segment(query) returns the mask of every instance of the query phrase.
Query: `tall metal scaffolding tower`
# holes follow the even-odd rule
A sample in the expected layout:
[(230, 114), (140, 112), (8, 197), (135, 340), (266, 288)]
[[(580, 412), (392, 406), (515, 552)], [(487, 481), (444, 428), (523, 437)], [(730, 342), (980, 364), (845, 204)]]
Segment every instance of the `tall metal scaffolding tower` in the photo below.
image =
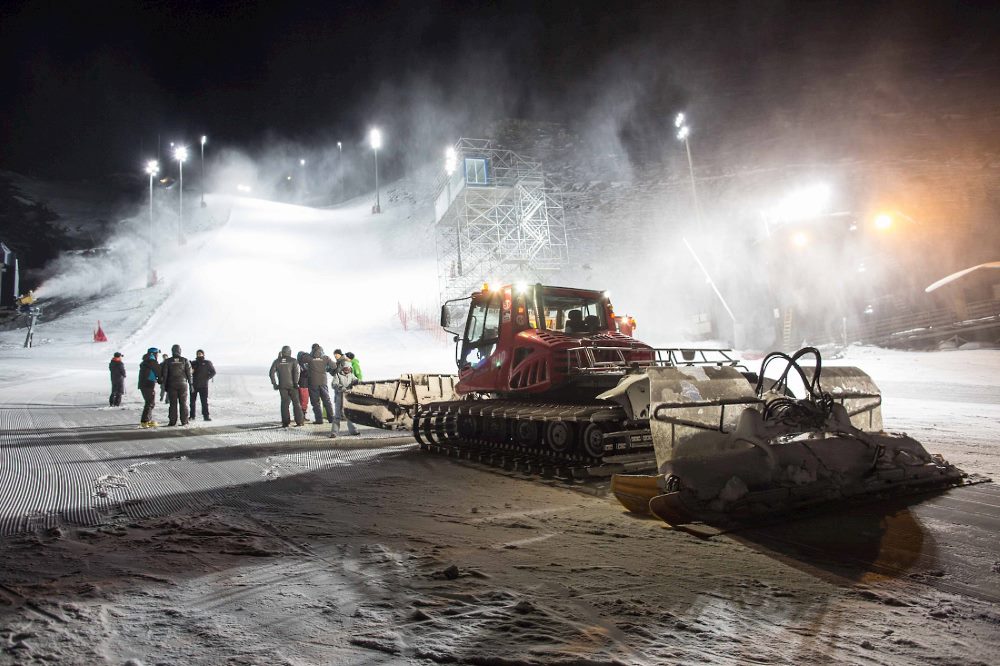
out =
[(454, 146), (454, 171), (446, 176), (440, 184), (435, 201), (435, 226), (441, 302), (468, 295), (489, 280), (505, 283), (521, 280), (543, 281), (543, 275), (561, 268), (569, 258), (563, 206), (559, 192), (545, 180), (541, 164), (527, 159), (511, 151), (498, 148), (490, 140), (462, 138)]

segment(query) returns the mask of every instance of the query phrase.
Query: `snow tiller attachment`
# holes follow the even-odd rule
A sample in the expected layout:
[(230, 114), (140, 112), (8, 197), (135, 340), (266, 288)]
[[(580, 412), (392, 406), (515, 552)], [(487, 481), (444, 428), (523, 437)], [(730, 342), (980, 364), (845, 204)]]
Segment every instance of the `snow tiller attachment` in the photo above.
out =
[(413, 423), (413, 418), (418, 406), (437, 401), (454, 400), (457, 377), (452, 375), (407, 373), (394, 380), (358, 382), (346, 393), (344, 409), (347, 417), (356, 424), (392, 430), (411, 430)]
[[(735, 367), (670, 367), (648, 368), (650, 423), (659, 476), (615, 475), (611, 490), (630, 511), (651, 513), (674, 525), (696, 522), (729, 522), (853, 499), (862, 499), (955, 486), (969, 482), (965, 474), (905, 435), (882, 431), (881, 394), (869, 376), (855, 367), (822, 367), (820, 352), (808, 347), (790, 356), (776, 351), (764, 358), (755, 387)], [(777, 380), (764, 378), (769, 364), (786, 364)], [(790, 380), (805, 392), (803, 399), (794, 398), (789, 387)], [(802, 357), (813, 357), (815, 365), (803, 367), (798, 363)]]

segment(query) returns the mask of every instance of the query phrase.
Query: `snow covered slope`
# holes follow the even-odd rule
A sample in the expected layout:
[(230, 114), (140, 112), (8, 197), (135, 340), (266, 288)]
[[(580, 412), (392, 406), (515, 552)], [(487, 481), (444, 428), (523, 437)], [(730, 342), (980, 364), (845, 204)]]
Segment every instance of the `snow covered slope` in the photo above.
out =
[[(451, 347), (429, 332), (404, 332), (397, 316), (398, 304), (434, 311), (437, 289), (433, 240), (425, 231), (427, 217), (416, 204), (404, 202), (374, 217), (366, 198), (329, 211), (252, 199), (209, 196), (209, 208), (228, 209), (228, 222), (218, 229), (193, 236), (180, 248), (169, 239), (158, 243), (155, 262), (162, 283), (151, 289), (139, 287), (89, 300), (52, 322), (43, 318), (36, 335), (35, 355), (45, 355), (47, 348), (74, 355), (105, 357), (117, 349), (135, 361), (150, 345), (166, 350), (177, 342), (189, 357), (200, 347), (219, 365), (268, 365), (285, 343), (298, 352), (318, 341), (329, 353), (336, 347), (356, 351), (368, 376), (391, 376), (405, 370), (450, 371), (453, 367)], [(57, 296), (77, 282), (98, 279), (109, 258), (97, 257), (39, 289), (42, 296)], [(89, 340), (98, 319), (109, 337), (109, 345), (95, 345)], [(24, 336), (22, 331), (3, 334), (6, 351), (15, 353)], [(131, 245), (129, 252), (145, 254), (142, 246)]]

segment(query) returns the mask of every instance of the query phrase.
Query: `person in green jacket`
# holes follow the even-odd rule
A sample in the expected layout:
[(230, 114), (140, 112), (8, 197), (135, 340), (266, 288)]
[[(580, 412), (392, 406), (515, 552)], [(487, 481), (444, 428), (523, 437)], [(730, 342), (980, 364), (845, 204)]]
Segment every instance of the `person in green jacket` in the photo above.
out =
[(362, 375), (360, 364), (353, 352), (348, 351), (345, 355), (350, 361), (352, 368), (353, 373), (355, 377), (359, 382), (363, 380)]

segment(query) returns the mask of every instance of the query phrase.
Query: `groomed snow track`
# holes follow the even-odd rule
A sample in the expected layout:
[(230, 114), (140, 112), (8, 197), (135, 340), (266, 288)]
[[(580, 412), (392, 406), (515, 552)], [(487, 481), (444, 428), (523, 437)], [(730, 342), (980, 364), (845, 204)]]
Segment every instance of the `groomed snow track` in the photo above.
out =
[(342, 467), (347, 475), (359, 473), (356, 465), (412, 448), (411, 437), (367, 430), (362, 437), (327, 439), (328, 425), (289, 430), (267, 423), (221, 424), (208, 427), (161, 428), (141, 431), (134, 424), (73, 426), (67, 419), (77, 422), (93, 421), (93, 406), (49, 405), (6, 405), (0, 409), (0, 535), (53, 529), (61, 525), (90, 526), (104, 524), (121, 517), (135, 518), (169, 514), (182, 509), (207, 506), (237, 486), (242, 491), (272, 479), (319, 469)]

